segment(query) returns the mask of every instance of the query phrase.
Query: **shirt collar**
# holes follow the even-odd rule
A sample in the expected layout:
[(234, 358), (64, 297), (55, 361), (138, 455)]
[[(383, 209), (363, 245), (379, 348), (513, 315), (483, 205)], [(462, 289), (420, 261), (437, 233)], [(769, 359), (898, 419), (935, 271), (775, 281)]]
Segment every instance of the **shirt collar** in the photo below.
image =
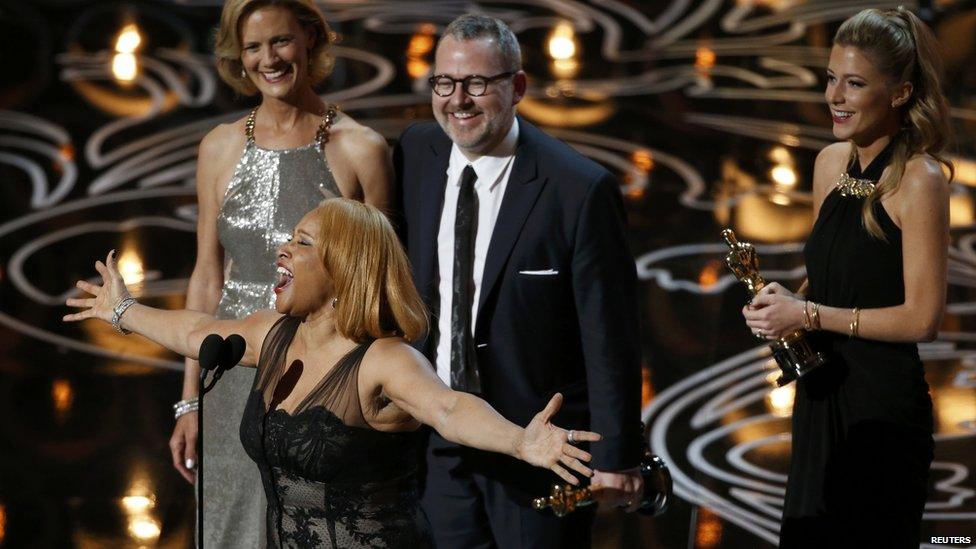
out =
[(506, 166), (512, 161), (517, 147), (519, 132), (518, 118), (513, 118), (513, 122), (508, 132), (501, 142), (490, 152), (472, 161), (467, 159), (456, 144), (452, 144), (448, 172), (449, 180), (456, 186), (460, 186), (460, 174), (467, 165), (471, 165), (478, 176), (478, 181), (474, 186), (479, 187), (479, 183), (489, 182), (493, 188), (502, 178), (498, 177), (503, 173)]

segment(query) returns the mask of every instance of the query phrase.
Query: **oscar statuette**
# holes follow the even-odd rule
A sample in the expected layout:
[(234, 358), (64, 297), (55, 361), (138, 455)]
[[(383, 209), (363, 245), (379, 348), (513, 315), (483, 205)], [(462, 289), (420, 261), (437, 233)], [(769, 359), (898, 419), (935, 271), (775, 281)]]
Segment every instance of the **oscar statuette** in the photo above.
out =
[[(824, 356), (813, 349), (806, 337), (806, 330), (798, 329), (770, 343), (773, 356), (782, 373), (776, 382), (779, 387), (793, 381), (824, 364)], [(733, 273), (747, 288), (752, 296), (756, 295), (766, 284), (760, 273), (758, 256), (752, 244), (738, 241), (732, 229), (723, 229), (722, 235), (730, 250), (725, 259), (726, 264)]]
[[(643, 493), (640, 506), (636, 512), (650, 516), (658, 516), (666, 510), (672, 496), (672, 480), (669, 470), (662, 459), (646, 450), (640, 465), (640, 473), (643, 479)], [(553, 485), (549, 496), (535, 498), (532, 503), (534, 509), (539, 510), (550, 508), (555, 516), (563, 517), (580, 507), (591, 505), (597, 502), (600, 488), (596, 486), (576, 488), (570, 485), (558, 485)]]

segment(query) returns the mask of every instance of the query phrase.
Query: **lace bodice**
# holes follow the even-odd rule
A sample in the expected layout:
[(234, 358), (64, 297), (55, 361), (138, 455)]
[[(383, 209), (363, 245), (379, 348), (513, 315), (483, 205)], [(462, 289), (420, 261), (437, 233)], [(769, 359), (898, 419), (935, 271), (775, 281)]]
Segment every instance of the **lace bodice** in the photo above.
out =
[(415, 432), (385, 433), (370, 428), (363, 419), (357, 384), (360, 363), (372, 341), (360, 344), (339, 361), (321, 380), (314, 381), (306, 395), (291, 411), (279, 407), (287, 392), (308, 386), (301, 376), (303, 366), (298, 360), (286, 365), (287, 350), (301, 322), (300, 318), (284, 317), (270, 330), (263, 347), (254, 387), (249, 396), (241, 426), (241, 438), (246, 451), (259, 467), (268, 501), (268, 547), (340, 547), (344, 548), (389, 547), (426, 547), (431, 544), (427, 522), (419, 507), (416, 477), (419, 437)]

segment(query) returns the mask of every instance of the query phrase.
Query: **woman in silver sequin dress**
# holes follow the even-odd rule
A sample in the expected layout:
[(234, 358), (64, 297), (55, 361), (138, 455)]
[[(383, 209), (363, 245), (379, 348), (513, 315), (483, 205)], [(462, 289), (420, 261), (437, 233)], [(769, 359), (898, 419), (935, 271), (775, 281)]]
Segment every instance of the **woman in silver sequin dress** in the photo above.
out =
[[(186, 308), (213, 313), (221, 319), (241, 318), (259, 309), (274, 308), (275, 252), (301, 217), (325, 199), (341, 196), (365, 201), (384, 210), (388, 202), (392, 178), (392, 168), (385, 139), (322, 102), (312, 89), (330, 72), (333, 60), (329, 50), (330, 30), (312, 0), (231, 0), (224, 4), (216, 47), (218, 70), (223, 80), (243, 95), (260, 94), (261, 104), (245, 118), (213, 129), (200, 144), (197, 178), (199, 210), (196, 263), (187, 290)], [(206, 547), (242, 548), (264, 546), (265, 503), (259, 471), (243, 450), (238, 434), (242, 413), (255, 375), (253, 369), (230, 370), (207, 396), (204, 423), (204, 536)], [(174, 465), (190, 483), (195, 479), (197, 428), (196, 412), (179, 417), (170, 442)], [(199, 394), (199, 364), (188, 360), (181, 397), (186, 400)]]

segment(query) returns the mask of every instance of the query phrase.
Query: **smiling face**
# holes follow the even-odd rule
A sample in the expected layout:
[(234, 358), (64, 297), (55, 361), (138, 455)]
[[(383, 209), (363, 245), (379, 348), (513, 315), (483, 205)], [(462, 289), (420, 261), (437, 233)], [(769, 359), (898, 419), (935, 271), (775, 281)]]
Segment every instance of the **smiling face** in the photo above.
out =
[(893, 83), (890, 78), (880, 72), (863, 50), (853, 46), (835, 45), (831, 51), (827, 72), (827, 84), (825, 95), (833, 120), (833, 134), (837, 139), (852, 140), (859, 145), (868, 144), (881, 136), (895, 133), (900, 126), (901, 114), (899, 108), (907, 101), (911, 91), (911, 83)]
[(292, 12), (285, 7), (264, 7), (256, 10), (248, 15), (241, 24), (241, 62), (249, 78), (263, 96), (283, 99), (290, 96), (306, 84), (308, 71), (308, 51), (314, 44), (315, 32), (309, 28), (304, 28)]
[(320, 223), (317, 210), (307, 213), (297, 225), (291, 239), (279, 248), (277, 266), (278, 280), (274, 290), (276, 294), (276, 310), (280, 313), (302, 317), (319, 310), (327, 305), (335, 293), (333, 280), (326, 270), (322, 258), (322, 242), (318, 241), (320, 237)]
[[(519, 70), (514, 76), (490, 82), (484, 95), (476, 97), (464, 93), (461, 83), (456, 84), (454, 92), (449, 97), (442, 97), (431, 91), (433, 114), (441, 127), (458, 147), (468, 155), (479, 156), (487, 153), (503, 140), (511, 127), (515, 114), (515, 105), (521, 100), (525, 90), (525, 74)], [(493, 39), (459, 40), (449, 35), (442, 39), (436, 51), (434, 73), (460, 79), (473, 75), (489, 77), (512, 70), (512, 67), (504, 66), (502, 53)]]

